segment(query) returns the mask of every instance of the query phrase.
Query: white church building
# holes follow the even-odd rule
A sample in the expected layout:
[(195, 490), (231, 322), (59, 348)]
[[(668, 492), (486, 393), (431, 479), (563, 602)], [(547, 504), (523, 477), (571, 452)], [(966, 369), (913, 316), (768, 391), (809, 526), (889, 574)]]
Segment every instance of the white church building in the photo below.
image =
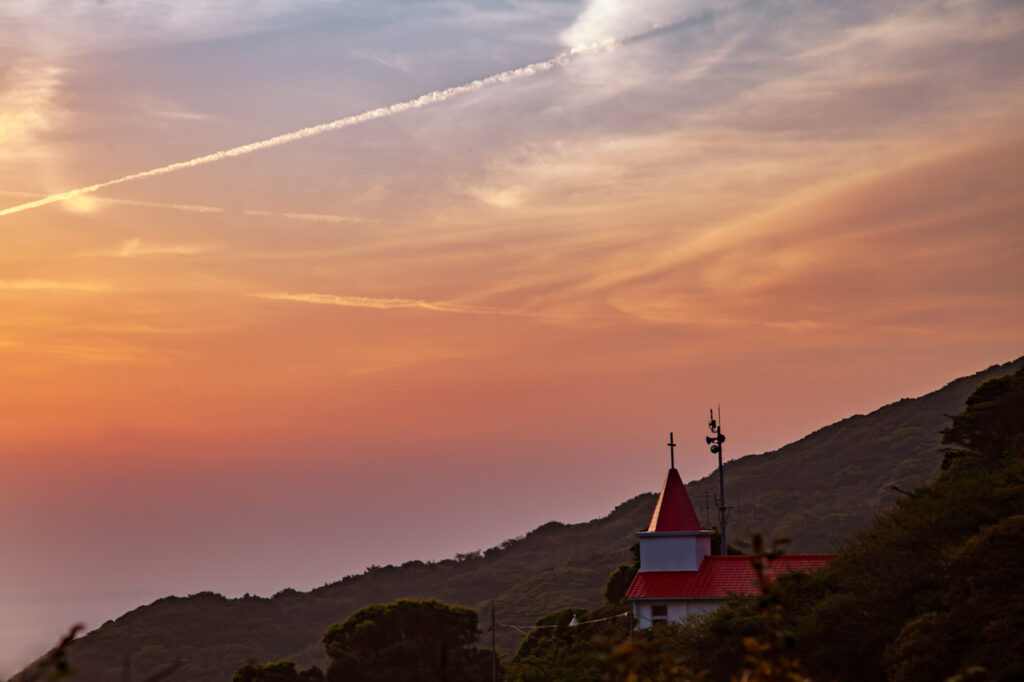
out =
[[(755, 574), (747, 556), (719, 556), (711, 554), (712, 531), (702, 529), (678, 471), (673, 466), (669, 470), (647, 531), (636, 532), (639, 543), (640, 567), (626, 594), (639, 628), (645, 628), (658, 623), (679, 622), (691, 615), (713, 611), (733, 594), (746, 595), (758, 593)], [(771, 575), (795, 571), (813, 572), (827, 565), (832, 556), (825, 554), (792, 554), (769, 562), (765, 570)]]

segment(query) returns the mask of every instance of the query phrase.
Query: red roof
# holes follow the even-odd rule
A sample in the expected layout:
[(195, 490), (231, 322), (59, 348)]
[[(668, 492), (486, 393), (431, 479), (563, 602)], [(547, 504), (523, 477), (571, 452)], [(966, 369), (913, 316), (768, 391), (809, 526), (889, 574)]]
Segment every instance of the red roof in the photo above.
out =
[(700, 531), (701, 527), (688, 495), (676, 469), (671, 467), (667, 476), (647, 532)]
[[(626, 594), (627, 599), (647, 599), (726, 598), (730, 593), (750, 595), (758, 592), (754, 572), (747, 556), (705, 556), (698, 571), (641, 572), (636, 574)], [(813, 572), (825, 567), (832, 558), (830, 554), (795, 554), (784, 556), (769, 563), (766, 571), (769, 576), (795, 571)]]

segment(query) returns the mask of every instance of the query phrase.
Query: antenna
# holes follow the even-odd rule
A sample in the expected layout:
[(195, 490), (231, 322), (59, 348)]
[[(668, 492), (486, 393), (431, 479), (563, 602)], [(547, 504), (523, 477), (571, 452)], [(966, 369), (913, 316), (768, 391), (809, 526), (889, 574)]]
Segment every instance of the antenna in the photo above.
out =
[(709, 446), (710, 452), (718, 455), (719, 491), (719, 526), (721, 535), (720, 554), (724, 556), (728, 553), (726, 530), (726, 518), (728, 508), (725, 503), (724, 486), (724, 477), (722, 447), (726, 437), (721, 433), (721, 412), (719, 403), (718, 408), (718, 417), (716, 421), (714, 409), (709, 409), (709, 429), (712, 435), (706, 437), (706, 441)]

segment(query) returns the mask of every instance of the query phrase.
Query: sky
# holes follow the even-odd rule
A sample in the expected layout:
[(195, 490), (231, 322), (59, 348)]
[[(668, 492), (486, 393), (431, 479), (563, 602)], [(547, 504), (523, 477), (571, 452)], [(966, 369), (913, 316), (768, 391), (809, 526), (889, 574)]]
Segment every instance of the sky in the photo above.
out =
[[(372, 565), (441, 558), (497, 544), (550, 520), (585, 521), (662, 482), (672, 430), (683, 480), (702, 477), (715, 465), (704, 445), (708, 407), (721, 404), (726, 458), (771, 450), (825, 425), (1022, 355), (1024, 326), (1024, 5), (1011, 1), (763, 2), (659, 0), (288, 0), (0, 0), (0, 653), (0, 678), (12, 674), (78, 620), (91, 627), (160, 596), (213, 590), (232, 596), (316, 587)], [(172, 165), (304, 130), (302, 134), (188, 165)]]

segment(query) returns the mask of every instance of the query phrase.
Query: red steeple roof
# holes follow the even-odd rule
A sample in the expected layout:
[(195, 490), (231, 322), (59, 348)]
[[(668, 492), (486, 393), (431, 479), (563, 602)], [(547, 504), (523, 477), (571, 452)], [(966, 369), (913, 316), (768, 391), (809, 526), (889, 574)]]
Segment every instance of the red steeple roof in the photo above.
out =
[(678, 473), (675, 468), (670, 468), (647, 532), (700, 531), (701, 527), (693, 507)]

